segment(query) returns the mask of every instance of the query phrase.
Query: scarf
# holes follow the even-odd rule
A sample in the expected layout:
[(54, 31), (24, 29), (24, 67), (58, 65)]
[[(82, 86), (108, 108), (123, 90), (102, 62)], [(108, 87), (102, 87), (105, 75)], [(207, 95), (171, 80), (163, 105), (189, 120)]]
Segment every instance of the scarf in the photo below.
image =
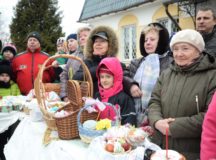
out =
[(158, 77), (159, 77), (160, 69), (159, 55), (157, 54), (151, 54), (147, 56), (146, 56), (145, 60), (141, 63), (135, 74), (134, 79), (135, 80), (138, 82), (140, 87), (143, 94), (141, 98), (136, 98), (134, 99), (135, 103), (135, 107), (138, 119), (137, 120), (139, 125), (139, 121), (143, 121), (143, 115), (141, 119), (139, 118), (139, 114), (144, 114), (148, 105), (151, 95), (152, 91), (154, 87)]

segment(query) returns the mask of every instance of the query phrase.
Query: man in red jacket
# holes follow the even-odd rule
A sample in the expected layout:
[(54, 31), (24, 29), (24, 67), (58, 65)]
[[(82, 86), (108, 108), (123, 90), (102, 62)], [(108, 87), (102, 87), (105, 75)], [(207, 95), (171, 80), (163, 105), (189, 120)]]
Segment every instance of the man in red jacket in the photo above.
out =
[[(49, 58), (49, 55), (46, 53), (41, 51), (41, 37), (39, 33), (35, 31), (28, 34), (27, 39), (27, 50), (23, 52), (16, 55), (12, 62), (12, 68), (15, 75), (16, 81), (19, 87), (21, 92), (23, 95), (27, 95), (32, 88), (34, 88), (34, 81), (37, 76), (39, 70), (41, 65), (43, 64), (45, 60)], [(50, 82), (55, 78), (55, 74), (54, 73), (53, 68), (51, 68), (44, 71), (43, 80), (43, 82)], [(52, 64), (50, 62), (48, 65)]]

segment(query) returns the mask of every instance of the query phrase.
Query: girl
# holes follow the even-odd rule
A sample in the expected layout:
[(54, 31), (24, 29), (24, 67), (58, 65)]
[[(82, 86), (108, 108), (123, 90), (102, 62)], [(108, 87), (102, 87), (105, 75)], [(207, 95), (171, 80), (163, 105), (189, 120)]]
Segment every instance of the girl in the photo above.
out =
[[(98, 79), (98, 85), (99, 91), (100, 92), (96, 93), (96, 97), (100, 99), (103, 102), (108, 102), (116, 106), (119, 106), (121, 118), (121, 124), (124, 124), (129, 123), (132, 125), (136, 125), (136, 119), (134, 103), (132, 98), (123, 91), (123, 83), (122, 85), (123, 79), (123, 72), (121, 64), (117, 58), (113, 57), (107, 57), (102, 60), (99, 65), (97, 69), (96, 75)], [(114, 120), (116, 114), (113, 108), (109, 106), (107, 106), (100, 114), (100, 119), (108, 118), (112, 120)]]

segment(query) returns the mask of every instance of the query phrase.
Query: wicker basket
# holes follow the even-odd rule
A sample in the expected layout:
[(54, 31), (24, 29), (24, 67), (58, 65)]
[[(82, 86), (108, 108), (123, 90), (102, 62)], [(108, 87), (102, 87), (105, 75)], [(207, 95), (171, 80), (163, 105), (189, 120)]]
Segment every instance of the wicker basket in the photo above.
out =
[(55, 119), (58, 132), (59, 138), (62, 139), (67, 140), (72, 139), (78, 137), (78, 133), (77, 126), (76, 122), (77, 122), (76, 118), (79, 110), (73, 110), (74, 107), (70, 105), (73, 105), (69, 103), (70, 104), (68, 104), (57, 111), (65, 110), (64, 111), (70, 112), (70, 114), (65, 117), (54, 117), (54, 119)]
[[(49, 65), (47, 68), (46, 66), (49, 61), (54, 60), (57, 58), (68, 58), (76, 60), (80, 62), (83, 68), (84, 72), (84, 81), (88, 82), (88, 90), (82, 89), (80, 88), (79, 84), (83, 82), (81, 82), (71, 81), (72, 87), (69, 86), (70, 90), (70, 94), (69, 94), (71, 105), (68, 106), (72, 107), (71, 110), (76, 111), (76, 110), (81, 108), (82, 106), (82, 100), (80, 103), (81, 97), (82, 95), (87, 95), (92, 97), (93, 93), (93, 85), (91, 75), (87, 67), (81, 59), (75, 56), (64, 54), (59, 54), (61, 55), (57, 55), (49, 57), (43, 64), (40, 69), (34, 83), (35, 88), (35, 94), (39, 105), (42, 112), (47, 125), (51, 130), (57, 130), (56, 122), (54, 118), (54, 114), (47, 111), (47, 109), (45, 101), (45, 94), (46, 88), (45, 90), (45, 85), (42, 81), (42, 79), (43, 73), (45, 69), (49, 68)], [(78, 130), (77, 132), (77, 137), (78, 135)], [(83, 93), (83, 94), (81, 93), (82, 91)], [(75, 99), (74, 97), (75, 94)], [(85, 94), (84, 93), (85, 90)]]
[(46, 92), (54, 91), (55, 92), (59, 95), (60, 93), (60, 84), (58, 83), (44, 83), (44, 87)]
[[(84, 113), (85, 115), (89, 114), (85, 109), (89, 107), (90, 106), (86, 106), (82, 108), (79, 112), (77, 118), (77, 122), (79, 133), (79, 135), (82, 141), (86, 143), (90, 143), (94, 138), (102, 135), (107, 131), (105, 130), (93, 130), (86, 128), (83, 127), (82, 123), (85, 122), (81, 119)], [(117, 118), (113, 124), (112, 122), (112, 126), (118, 126), (120, 123), (120, 114), (118, 110), (117, 110), (115, 106), (109, 103), (104, 103), (105, 105), (113, 107), (114, 111), (115, 110), (117, 117)], [(92, 120), (96, 120), (96, 117), (92, 117)]]

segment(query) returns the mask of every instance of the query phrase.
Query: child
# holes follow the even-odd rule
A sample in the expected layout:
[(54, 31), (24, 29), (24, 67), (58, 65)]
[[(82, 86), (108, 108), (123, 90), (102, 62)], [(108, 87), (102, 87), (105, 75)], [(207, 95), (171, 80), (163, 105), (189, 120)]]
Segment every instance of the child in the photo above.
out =
[(14, 45), (11, 43), (6, 43), (3, 48), (2, 51), (1, 55), (2, 53), (2, 60), (6, 60), (11, 62), (14, 57), (17, 53), (17, 51), (15, 45)]
[[(0, 63), (0, 97), (7, 96), (16, 96), (21, 94), (17, 84), (15, 83), (11, 80), (12, 74), (12, 70), (10, 66), (10, 62), (6, 60), (2, 60)], [(8, 129), (1, 133), (0, 134), (0, 158), (1, 160), (5, 160), (5, 157), (3, 151), (5, 144), (7, 144), (8, 141), (12, 135), (15, 129), (19, 123), (19, 120), (17, 120), (11, 125), (10, 125)], [(4, 117), (5, 117), (9, 120), (11, 120), (9, 117), (11, 117), (10, 116), (8, 112), (6, 116), (4, 113), (2, 113), (0, 111), (0, 116)], [(3, 114), (3, 116), (1, 115)]]
[(9, 63), (11, 62), (4, 60), (0, 62), (0, 95), (1, 97), (6, 96), (16, 96), (21, 94), (18, 86), (12, 79), (11, 81), (12, 74), (12, 70)]
[[(136, 125), (136, 117), (134, 103), (131, 97), (124, 92), (123, 89), (123, 83), (122, 85), (123, 79), (123, 72), (121, 64), (117, 58), (113, 57), (107, 57), (109, 58), (104, 58), (100, 63), (97, 69), (96, 75), (98, 79), (98, 83), (99, 93), (96, 93), (96, 97), (103, 102), (107, 102), (120, 107), (121, 123), (123, 125), (127, 123), (129, 123), (132, 125)], [(112, 107), (108, 106), (100, 113), (100, 119), (108, 118), (112, 120), (113, 120), (116, 115), (114, 110)]]
[[(67, 46), (65, 45), (67, 45), (65, 41), (64, 37), (60, 37), (57, 41), (56, 43), (57, 47), (57, 51), (56, 55), (61, 54), (66, 54), (67, 52), (67, 48), (66, 50)], [(66, 64), (67, 59), (65, 58), (57, 58), (57, 61), (59, 65), (63, 65)]]
[[(67, 61), (67, 58), (58, 58), (51, 64), (56, 67), (54, 67), (54, 68), (56, 76), (55, 81), (56, 83), (60, 82), (60, 75), (64, 68)], [(57, 41), (56, 43), (57, 49), (57, 53), (56, 51), (55, 55), (63, 54), (67, 54), (67, 45), (65, 40), (64, 37), (60, 37)]]

